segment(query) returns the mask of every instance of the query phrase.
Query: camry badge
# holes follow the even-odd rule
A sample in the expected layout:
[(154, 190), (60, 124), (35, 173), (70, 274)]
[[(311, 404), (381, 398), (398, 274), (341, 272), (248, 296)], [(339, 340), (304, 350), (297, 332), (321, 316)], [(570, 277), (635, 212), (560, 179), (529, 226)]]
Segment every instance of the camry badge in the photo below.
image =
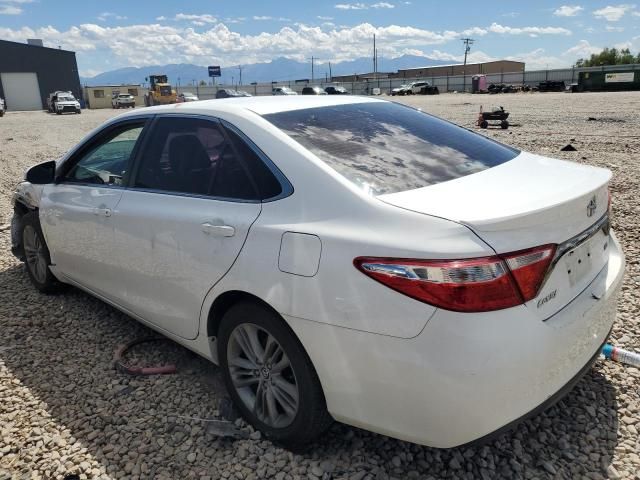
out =
[(590, 217), (594, 214), (597, 208), (596, 196), (594, 195), (587, 205), (587, 216)]

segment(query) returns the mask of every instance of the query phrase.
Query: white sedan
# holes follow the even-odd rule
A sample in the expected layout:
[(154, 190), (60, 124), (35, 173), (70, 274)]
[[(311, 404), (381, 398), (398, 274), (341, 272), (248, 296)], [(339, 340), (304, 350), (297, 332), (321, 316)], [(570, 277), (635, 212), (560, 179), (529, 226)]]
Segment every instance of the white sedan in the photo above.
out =
[(221, 366), (229, 392), (244, 417), (269, 437), (293, 445), (315, 439), (333, 419), (394, 437), (435, 447), (451, 447), (478, 440), (507, 428), (565, 394), (591, 366), (612, 328), (624, 265), (623, 253), (609, 224), (608, 170), (522, 152), (411, 108), (386, 101), (348, 96), (253, 97), (154, 107), (121, 115), (105, 123), (59, 160), (32, 167), (14, 194), (13, 252), (24, 261), (33, 284), (42, 292), (57, 292), (65, 283), (81, 288)]

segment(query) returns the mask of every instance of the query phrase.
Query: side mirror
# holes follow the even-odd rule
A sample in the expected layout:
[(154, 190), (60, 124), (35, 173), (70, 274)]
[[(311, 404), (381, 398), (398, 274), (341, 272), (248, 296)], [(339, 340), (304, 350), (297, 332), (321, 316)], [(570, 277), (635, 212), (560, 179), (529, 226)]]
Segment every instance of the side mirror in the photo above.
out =
[(25, 177), (25, 180), (33, 184), (45, 184), (54, 183), (55, 177), (56, 161), (47, 161), (34, 166), (27, 170)]

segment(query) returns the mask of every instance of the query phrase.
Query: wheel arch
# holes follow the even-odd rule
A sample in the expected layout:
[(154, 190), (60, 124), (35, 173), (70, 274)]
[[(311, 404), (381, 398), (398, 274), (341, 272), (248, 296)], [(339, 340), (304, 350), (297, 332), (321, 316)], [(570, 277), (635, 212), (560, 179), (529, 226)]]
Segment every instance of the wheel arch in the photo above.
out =
[(311, 355), (294, 330), (280, 313), (270, 304), (254, 294), (241, 290), (229, 290), (218, 295), (210, 307), (207, 320), (207, 339), (216, 340), (209, 345), (213, 345), (212, 352), (212, 356), (215, 363), (219, 364), (218, 353), (218, 349), (216, 344), (221, 321), (227, 311), (233, 306), (242, 302), (251, 302), (261, 306), (279, 317), (283, 324), (290, 332), (299, 344), (310, 362), (316, 376), (319, 380), (324, 397), (324, 387), (323, 382), (319, 375)]
[[(275, 308), (260, 298), (253, 294), (240, 290), (231, 290), (222, 293), (215, 299), (209, 311), (207, 322), (207, 337), (217, 337), (221, 321), (225, 313), (233, 306), (241, 302), (250, 302), (255, 303), (267, 309), (282, 318)], [(286, 321), (282, 319), (285, 325), (289, 327)]]

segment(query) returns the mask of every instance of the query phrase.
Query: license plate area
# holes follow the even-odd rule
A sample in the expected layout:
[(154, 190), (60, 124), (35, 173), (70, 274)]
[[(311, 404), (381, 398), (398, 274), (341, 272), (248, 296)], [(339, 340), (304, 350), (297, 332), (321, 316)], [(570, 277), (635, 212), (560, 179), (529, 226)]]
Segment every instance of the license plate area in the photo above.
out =
[(606, 262), (608, 257), (609, 240), (609, 235), (600, 231), (576, 247), (568, 251), (563, 257), (563, 263), (568, 276), (569, 282), (572, 287), (583, 282), (588, 277), (590, 278), (599, 272)]

